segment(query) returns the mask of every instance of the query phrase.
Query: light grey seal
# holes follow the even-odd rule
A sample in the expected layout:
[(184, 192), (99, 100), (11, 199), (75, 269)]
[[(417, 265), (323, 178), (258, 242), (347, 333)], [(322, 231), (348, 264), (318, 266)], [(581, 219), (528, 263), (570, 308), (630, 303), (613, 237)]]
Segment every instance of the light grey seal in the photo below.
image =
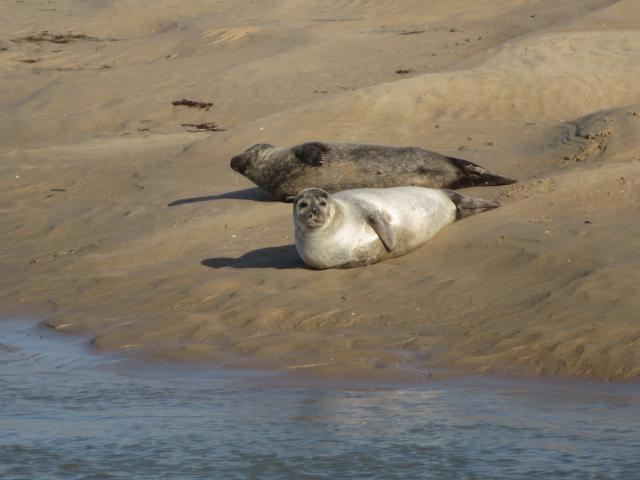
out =
[(368, 265), (384, 259), (400, 256), (422, 245), (444, 227), (458, 219), (498, 207), (499, 203), (471, 197), (449, 190), (441, 190), (409, 186), (378, 189), (354, 189), (331, 194), (319, 188), (306, 189), (299, 193), (293, 207), (295, 245), (299, 254), (306, 264), (314, 268), (323, 269), (336, 267), (345, 268)]
[(478, 165), (466, 160), (450, 157), (418, 147), (401, 147), (363, 144), (311, 142), (288, 148), (283, 148), (268, 144), (257, 144), (231, 159), (230, 164), (232, 169), (246, 177), (264, 190), (271, 199), (282, 201), (293, 201), (296, 195), (305, 188), (316, 187), (332, 192), (357, 188), (379, 188), (399, 186), (416, 186), (453, 189), (481, 185), (504, 185), (516, 182), (511, 179), (493, 174)]

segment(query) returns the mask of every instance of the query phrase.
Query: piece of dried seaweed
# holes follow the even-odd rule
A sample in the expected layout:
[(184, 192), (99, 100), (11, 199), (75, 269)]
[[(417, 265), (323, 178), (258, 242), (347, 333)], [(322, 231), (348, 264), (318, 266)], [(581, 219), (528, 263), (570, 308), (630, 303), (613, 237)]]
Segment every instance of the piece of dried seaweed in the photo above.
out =
[(399, 35), (408, 35), (425, 33), (426, 31), (426, 29), (423, 29), (419, 30), (406, 30), (398, 32)]
[(204, 102), (189, 100), (184, 98), (180, 100), (171, 101), (173, 106), (184, 106), (192, 108), (198, 108), (208, 110), (213, 106), (213, 102)]
[(14, 42), (27, 42), (38, 43), (49, 42), (57, 44), (65, 44), (75, 40), (94, 41), (117, 41), (118, 39), (113, 38), (103, 39), (86, 35), (81, 33), (71, 33), (57, 34), (51, 33), (45, 30), (40, 33), (18, 38), (11, 40)]
[(187, 130), (191, 132), (207, 131), (218, 132), (225, 131), (225, 129), (221, 128), (216, 124), (212, 122), (207, 122), (198, 124), (193, 124), (187, 123), (181, 124), (181, 126), (194, 128), (194, 130)]

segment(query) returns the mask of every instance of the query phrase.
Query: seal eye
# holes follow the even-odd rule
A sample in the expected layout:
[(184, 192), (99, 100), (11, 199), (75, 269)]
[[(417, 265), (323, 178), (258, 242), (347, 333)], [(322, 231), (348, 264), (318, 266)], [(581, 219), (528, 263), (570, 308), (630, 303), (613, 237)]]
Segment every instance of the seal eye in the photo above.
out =
[(326, 201), (320, 201), (319, 203), (321, 207), (325, 207), (327, 205)]
[(298, 205), (301, 209), (305, 208), (309, 205), (305, 202), (300, 202)]

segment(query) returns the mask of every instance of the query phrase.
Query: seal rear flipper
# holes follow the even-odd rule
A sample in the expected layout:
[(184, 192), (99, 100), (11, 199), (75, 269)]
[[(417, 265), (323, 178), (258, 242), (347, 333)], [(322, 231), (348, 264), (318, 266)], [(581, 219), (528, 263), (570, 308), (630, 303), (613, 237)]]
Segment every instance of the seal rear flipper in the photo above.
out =
[(489, 186), (496, 186), (512, 184), (518, 182), (516, 180), (490, 173), (485, 169), (474, 163), (469, 161), (452, 157), (446, 157), (450, 162), (461, 171), (462, 176), (452, 188), (458, 188), (482, 185)]
[(324, 165), (324, 158), (330, 149), (328, 145), (321, 142), (309, 142), (291, 148), (297, 159), (303, 163), (312, 166), (320, 166)]
[(396, 247), (396, 236), (389, 223), (378, 211), (368, 216), (369, 223), (384, 244), (387, 251), (391, 252)]
[(451, 190), (442, 190), (452, 201), (456, 207), (456, 220), (458, 220), (481, 212), (499, 207), (501, 205), (499, 202), (486, 200), (467, 196)]

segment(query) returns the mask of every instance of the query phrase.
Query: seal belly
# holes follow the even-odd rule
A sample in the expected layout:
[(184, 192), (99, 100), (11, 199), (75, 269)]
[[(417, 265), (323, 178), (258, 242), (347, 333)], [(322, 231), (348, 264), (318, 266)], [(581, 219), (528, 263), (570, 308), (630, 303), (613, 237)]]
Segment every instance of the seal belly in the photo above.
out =
[(345, 235), (342, 233), (336, 243), (336, 248), (340, 250), (342, 258), (339, 265), (344, 267), (361, 266), (373, 263), (387, 256), (388, 253), (382, 241), (372, 227), (366, 223), (362, 222), (357, 228), (353, 228)]
[(300, 237), (295, 231), (296, 239), (296, 248), (303, 261), (314, 268), (323, 269), (327, 268), (361, 266), (372, 263), (384, 257), (387, 252), (382, 242), (373, 229), (362, 221), (344, 222), (340, 228), (329, 234), (325, 232), (314, 232)]
[(408, 230), (412, 235), (411, 240), (407, 242), (411, 249), (420, 245), (434, 236), (444, 227), (454, 222), (456, 218), (456, 207), (447, 195), (439, 190), (427, 190), (418, 187), (410, 188), (411, 192), (405, 190), (399, 194), (403, 199), (399, 199), (401, 208), (397, 209), (399, 225), (399, 229)]
[(391, 252), (382, 252), (383, 257), (393, 257), (401, 255), (418, 247), (431, 238), (445, 226), (456, 221), (456, 207), (449, 197), (440, 190), (427, 189), (420, 187), (395, 187), (383, 189), (357, 189), (336, 193), (337, 198), (349, 198), (354, 201), (373, 206), (386, 215), (393, 230), (398, 237), (398, 247)]

